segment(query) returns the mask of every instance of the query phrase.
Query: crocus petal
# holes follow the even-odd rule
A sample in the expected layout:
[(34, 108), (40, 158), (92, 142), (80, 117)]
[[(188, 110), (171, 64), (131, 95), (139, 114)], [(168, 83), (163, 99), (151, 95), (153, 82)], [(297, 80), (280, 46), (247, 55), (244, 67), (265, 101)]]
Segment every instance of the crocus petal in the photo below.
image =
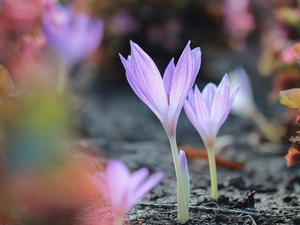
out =
[(201, 49), (198, 47), (194, 49), (193, 48), (192, 52), (194, 64), (194, 74), (196, 74), (197, 75), (199, 71), (201, 64)]
[(212, 130), (210, 116), (210, 110), (207, 106), (205, 100), (199, 90), (197, 86), (196, 85), (194, 94), (195, 102), (195, 113), (199, 122), (200, 126), (197, 130), (199, 130), (198, 131), (202, 137), (202, 138), (206, 140), (210, 135), (211, 137)]
[(211, 107), (211, 118), (215, 123), (215, 124), (214, 128), (216, 133), (217, 133), (219, 129), (224, 122), (228, 115), (231, 107), (230, 100), (231, 91), (230, 89), (230, 85), (227, 74), (226, 73), (217, 89), (217, 91), (214, 97), (213, 103)]
[(151, 189), (160, 182), (163, 177), (163, 173), (159, 172), (151, 176), (146, 180), (149, 172), (147, 168), (143, 168), (131, 174), (130, 174), (128, 169), (122, 161), (116, 160), (112, 160), (107, 166), (105, 173), (96, 173), (93, 179), (96, 179), (96, 183), (98, 186), (100, 192), (106, 196), (113, 212), (118, 216), (124, 216), (137, 201), (142, 197)]
[(138, 97), (147, 105), (159, 119), (161, 121), (163, 120), (158, 107), (153, 102), (152, 98), (148, 95), (147, 94), (145, 95), (139, 84), (138, 80), (135, 75), (134, 71), (132, 71), (131, 66), (131, 57), (129, 56), (127, 60), (121, 55), (119, 54), (121, 61), (123, 65), (126, 70), (126, 77), (129, 84)]
[(237, 87), (239, 83), (240, 84), (240, 88), (236, 97), (231, 97), (235, 99), (234, 100), (232, 105), (231, 110), (232, 113), (242, 117), (247, 117), (252, 112), (256, 110), (256, 107), (253, 95), (251, 84), (248, 76), (245, 70), (241, 67), (239, 67), (230, 73), (229, 78), (230, 78), (230, 82), (233, 87)]
[(206, 85), (203, 90), (202, 93), (201, 93), (204, 100), (206, 104), (208, 109), (211, 109), (215, 94), (217, 90), (217, 88), (215, 84), (210, 83)]
[(133, 196), (135, 196), (136, 192), (138, 189), (146, 179), (149, 173), (149, 170), (146, 168), (141, 168), (141, 169), (131, 174), (130, 181), (130, 188), (129, 188), (127, 206), (128, 210), (136, 203)]
[(179, 115), (183, 106), (184, 102), (194, 83), (199, 70), (201, 61), (199, 60), (201, 57), (201, 53), (199, 48), (195, 49), (193, 53), (190, 48), (190, 41), (188, 43), (179, 59), (175, 69), (172, 83), (172, 87), (170, 93), (170, 103), (169, 114), (172, 121), (178, 121)]
[(167, 107), (167, 97), (165, 93), (165, 90), (161, 75), (158, 69), (153, 61), (138, 45), (131, 41), (131, 58), (132, 62), (131, 63), (132, 69), (135, 74), (131, 74), (138, 78), (138, 82), (141, 89), (143, 93), (151, 99), (153, 105), (160, 110), (161, 115), (166, 115)]
[[(116, 160), (112, 160), (108, 165), (106, 171), (107, 181), (106, 179), (107, 189), (108, 189), (110, 193), (107, 197), (108, 197), (112, 207), (116, 209), (120, 207), (124, 207), (124, 203), (123, 201), (126, 191), (127, 190), (123, 188), (127, 186), (130, 174), (128, 169), (124, 164), (122, 161)], [(118, 179), (116, 179), (115, 175), (118, 175)]]
[(136, 202), (144, 196), (154, 187), (163, 179), (164, 175), (164, 173), (162, 172), (157, 172), (149, 177), (136, 191), (135, 195), (133, 196), (132, 197), (132, 202)]
[(170, 93), (172, 85), (173, 77), (175, 69), (174, 58), (172, 58), (172, 59), (168, 65), (164, 73), (163, 80), (165, 88), (166, 94), (169, 95), (170, 95)]

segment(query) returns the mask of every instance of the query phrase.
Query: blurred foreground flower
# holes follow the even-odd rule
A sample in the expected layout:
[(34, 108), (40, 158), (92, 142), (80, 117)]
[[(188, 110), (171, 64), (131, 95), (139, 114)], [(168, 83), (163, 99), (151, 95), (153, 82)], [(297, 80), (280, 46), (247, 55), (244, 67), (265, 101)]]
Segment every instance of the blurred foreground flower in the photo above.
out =
[(203, 88), (202, 95), (197, 86), (190, 93), (185, 103), (184, 108), (187, 115), (190, 120), (202, 138), (208, 152), (209, 164), (210, 168), (211, 184), (212, 198), (217, 199), (218, 197), (218, 191), (217, 180), (216, 167), (214, 147), (216, 137), (219, 130), (221, 126), (225, 121), (229, 113), (235, 97), (240, 87), (236, 87), (232, 90), (226, 73), (218, 87), (211, 83), (208, 84)]
[(176, 129), (179, 116), (183, 106), (184, 102), (194, 83), (200, 67), (201, 57), (201, 52), (199, 47), (191, 50), (189, 41), (175, 67), (174, 59), (171, 60), (164, 73), (163, 80), (158, 69), (153, 61), (138, 45), (131, 41), (131, 54), (127, 60), (122, 56), (120, 55), (121, 60), (126, 70), (126, 76), (130, 85), (138, 97), (151, 109), (161, 122), (168, 136), (170, 142), (177, 181), (178, 219), (181, 222), (186, 222), (188, 219), (188, 213), (189, 205), (186, 205), (189, 195), (186, 194), (185, 186), (178, 156), (176, 137)]
[(230, 82), (233, 87), (240, 85), (240, 89), (236, 96), (232, 105), (231, 112), (232, 113), (243, 118), (247, 118), (253, 121), (262, 132), (267, 139), (273, 143), (277, 144), (281, 142), (281, 137), (282, 131), (271, 124), (264, 116), (259, 110), (256, 105), (253, 97), (252, 88), (249, 78), (246, 72), (243, 68), (238, 68), (229, 73)]
[(149, 172), (147, 168), (143, 168), (131, 174), (127, 168), (122, 161), (116, 160), (112, 160), (107, 166), (105, 173), (100, 172), (96, 173), (96, 177), (100, 192), (107, 198), (115, 215), (114, 225), (119, 225), (123, 224), (124, 217), (128, 212), (136, 203), (162, 180), (164, 175), (162, 172), (158, 172), (147, 178)]

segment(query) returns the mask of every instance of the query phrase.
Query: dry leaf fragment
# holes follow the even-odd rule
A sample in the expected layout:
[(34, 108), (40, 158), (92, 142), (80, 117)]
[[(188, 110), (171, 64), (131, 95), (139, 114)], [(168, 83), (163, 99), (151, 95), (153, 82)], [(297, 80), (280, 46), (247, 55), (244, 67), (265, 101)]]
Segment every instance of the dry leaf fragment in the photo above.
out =
[[(202, 149), (198, 149), (194, 147), (190, 146), (179, 146), (178, 149), (181, 150), (185, 151), (187, 158), (191, 160), (200, 159), (207, 159), (208, 157), (207, 151)], [(217, 166), (218, 166), (234, 170), (242, 170), (244, 167), (244, 163), (223, 158), (222, 156), (216, 155), (215, 156), (216, 162)]]

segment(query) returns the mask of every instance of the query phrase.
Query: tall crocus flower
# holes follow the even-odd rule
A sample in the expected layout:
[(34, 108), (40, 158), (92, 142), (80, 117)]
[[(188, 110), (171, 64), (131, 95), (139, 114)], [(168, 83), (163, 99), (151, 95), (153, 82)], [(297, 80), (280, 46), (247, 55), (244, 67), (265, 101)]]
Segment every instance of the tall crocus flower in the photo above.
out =
[(265, 117), (256, 106), (253, 95), (252, 88), (248, 75), (244, 69), (240, 67), (229, 73), (230, 84), (234, 87), (240, 84), (240, 89), (234, 101), (230, 112), (243, 118), (247, 118), (253, 121), (269, 141), (273, 143), (280, 143), (281, 135), (282, 131), (279, 129), (274, 127)]
[(162, 172), (158, 172), (152, 175), (147, 179), (149, 172), (147, 168), (143, 168), (131, 174), (126, 166), (122, 161), (116, 160), (111, 160), (106, 169), (105, 173), (98, 172), (95, 176), (100, 192), (105, 196), (106, 196), (111, 208), (115, 215), (114, 225), (121, 225), (124, 217), (132, 207), (154, 187), (162, 180), (164, 175)]
[(218, 87), (214, 84), (210, 83), (206, 85), (201, 94), (197, 86), (195, 88), (189, 95), (185, 103), (184, 108), (187, 115), (190, 120), (202, 138), (208, 152), (210, 170), (211, 182), (212, 198), (217, 199), (218, 195), (217, 180), (216, 167), (214, 149), (214, 145), (217, 134), (221, 126), (225, 121), (229, 113), (235, 97), (238, 91), (239, 87), (236, 87), (233, 91), (230, 85), (227, 74), (226, 74)]
[(188, 219), (188, 211), (189, 207), (186, 200), (188, 197), (184, 190), (185, 188), (178, 155), (176, 139), (176, 130), (178, 119), (186, 98), (194, 83), (200, 67), (201, 59), (201, 52), (199, 47), (191, 50), (189, 41), (186, 46), (176, 65), (174, 63), (174, 59), (172, 59), (165, 70), (163, 79), (158, 69), (153, 61), (138, 45), (131, 41), (131, 54), (127, 60), (120, 55), (121, 60), (126, 70), (126, 76), (130, 85), (139, 98), (151, 109), (161, 122), (168, 136), (170, 142), (177, 181), (178, 215), (178, 220), (185, 223)]

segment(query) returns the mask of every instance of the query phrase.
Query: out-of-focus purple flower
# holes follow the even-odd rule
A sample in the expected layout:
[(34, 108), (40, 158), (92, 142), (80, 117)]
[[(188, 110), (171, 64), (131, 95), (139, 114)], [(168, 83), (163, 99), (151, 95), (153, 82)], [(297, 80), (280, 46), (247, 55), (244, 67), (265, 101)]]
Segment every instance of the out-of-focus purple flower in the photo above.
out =
[(126, 166), (122, 161), (116, 160), (112, 160), (107, 166), (105, 173), (98, 172), (95, 176), (96, 176), (97, 181), (100, 192), (106, 197), (111, 206), (112, 210), (115, 214), (117, 218), (123, 218), (130, 209), (145, 195), (162, 180), (164, 175), (162, 172), (158, 172), (152, 175), (147, 179), (149, 172), (147, 168), (143, 168), (131, 174)]
[(202, 138), (207, 148), (209, 149), (213, 148), (214, 141), (221, 126), (225, 121), (229, 113), (235, 97), (238, 91), (239, 87), (236, 87), (233, 91), (230, 85), (227, 74), (226, 73), (218, 87), (214, 84), (210, 83), (206, 85), (201, 93), (196, 85), (195, 90), (190, 93), (185, 103), (184, 108), (187, 115), (190, 120)]
[(78, 63), (93, 53), (99, 45), (103, 36), (104, 24), (102, 20), (98, 19), (92, 20), (87, 14), (83, 13), (76, 13), (72, 7), (65, 7), (59, 4), (54, 5), (56, 6), (51, 7), (45, 12), (43, 20), (44, 30), (49, 42), (54, 49), (60, 54), (67, 64), (69, 66), (71, 66)]
[(249, 78), (245, 70), (241, 67), (240, 67), (229, 73), (229, 76), (230, 82), (233, 87), (238, 87), (236, 86), (240, 85), (240, 89), (235, 98), (231, 108), (231, 113), (232, 113), (241, 117), (246, 118), (253, 114), (254, 111), (256, 111), (256, 105), (254, 101), (253, 95), (252, 88)]
[(138, 45), (131, 41), (130, 43), (131, 47), (131, 54), (127, 60), (122, 56), (120, 55), (121, 60), (126, 70), (127, 79), (132, 88), (139, 98), (146, 104), (147, 104), (159, 119), (163, 125), (168, 135), (175, 136), (176, 132), (176, 128), (180, 112), (181, 112), (184, 102), (194, 83), (200, 67), (201, 57), (201, 52), (199, 47), (191, 50), (189, 41), (175, 67), (174, 59), (171, 60), (164, 73), (163, 80), (158, 69), (153, 61)]

